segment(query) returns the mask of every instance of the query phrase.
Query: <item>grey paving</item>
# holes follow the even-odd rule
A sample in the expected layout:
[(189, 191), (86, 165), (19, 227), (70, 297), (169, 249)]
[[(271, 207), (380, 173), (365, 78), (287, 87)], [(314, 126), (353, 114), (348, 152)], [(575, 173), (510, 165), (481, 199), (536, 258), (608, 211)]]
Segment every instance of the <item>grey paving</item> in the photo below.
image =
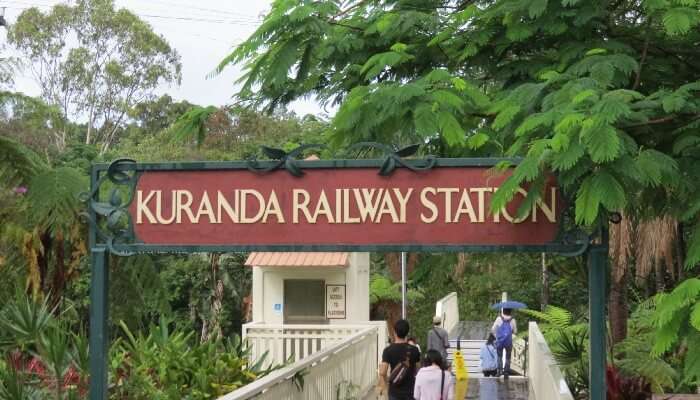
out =
[(488, 378), (470, 379), (466, 399), (471, 400), (534, 400), (534, 397), (530, 393), (527, 379), (520, 377), (512, 377), (506, 381), (501, 378)]

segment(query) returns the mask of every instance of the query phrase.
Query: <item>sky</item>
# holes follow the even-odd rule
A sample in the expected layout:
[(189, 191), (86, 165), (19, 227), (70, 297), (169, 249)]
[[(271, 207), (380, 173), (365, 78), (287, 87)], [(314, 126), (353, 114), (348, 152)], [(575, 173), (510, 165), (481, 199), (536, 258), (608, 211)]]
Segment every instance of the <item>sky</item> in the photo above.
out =
[[(203, 105), (222, 105), (230, 103), (236, 88), (234, 81), (243, 74), (239, 67), (229, 67), (221, 74), (212, 78), (206, 77), (225, 56), (229, 54), (236, 45), (253, 33), (261, 21), (262, 16), (270, 9), (272, 0), (115, 0), (116, 6), (128, 8), (150, 24), (156, 32), (163, 35), (167, 40), (180, 54), (183, 67), (181, 86), (160, 87), (159, 92), (168, 94), (177, 99), (187, 100), (193, 103)], [(5, 18), (11, 25), (24, 8), (35, 6), (47, 12), (52, 5), (67, 1), (47, 0), (0, 0), (0, 7), (6, 7)], [(31, 95), (39, 95), (38, 89), (29, 72), (25, 70), (15, 81), (15, 89)], [(289, 108), (300, 115), (324, 113), (321, 107), (311, 99), (293, 103)], [(6, 43), (5, 29), (0, 29), (0, 42)]]

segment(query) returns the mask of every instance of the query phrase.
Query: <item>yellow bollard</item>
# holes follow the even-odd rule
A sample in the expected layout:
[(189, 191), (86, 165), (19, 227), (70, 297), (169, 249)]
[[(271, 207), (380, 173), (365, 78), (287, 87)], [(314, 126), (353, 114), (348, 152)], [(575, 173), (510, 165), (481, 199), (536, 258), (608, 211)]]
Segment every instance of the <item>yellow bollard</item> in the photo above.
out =
[(453, 358), (456, 381), (455, 392), (455, 399), (461, 400), (466, 398), (468, 387), (468, 371), (465, 364), (461, 351), (459, 349), (454, 352)]

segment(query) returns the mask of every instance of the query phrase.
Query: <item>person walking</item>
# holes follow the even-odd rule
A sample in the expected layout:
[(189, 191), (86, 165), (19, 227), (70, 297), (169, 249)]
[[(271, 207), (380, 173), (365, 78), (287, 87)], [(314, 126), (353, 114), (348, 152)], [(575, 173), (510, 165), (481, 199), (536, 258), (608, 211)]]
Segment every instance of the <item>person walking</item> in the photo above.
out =
[(449, 347), (449, 339), (447, 331), (440, 326), (442, 322), (442, 318), (437, 315), (433, 317), (433, 327), (429, 330), (427, 338), (427, 345), (426, 350), (428, 351), (432, 349), (437, 351), (441, 354), (446, 366), (448, 363), (447, 350)]
[(497, 376), (498, 365), (497, 356), (497, 350), (495, 345), (496, 339), (494, 335), (490, 333), (486, 342), (482, 346), (480, 352), (480, 365), (482, 372), (485, 377), (493, 377)]
[[(496, 339), (496, 345), (498, 361), (498, 369), (497, 376), (503, 375), (504, 379), (508, 379), (510, 371), (510, 366), (512, 351), (512, 336), (517, 334), (517, 327), (515, 319), (512, 316), (512, 310), (507, 308), (502, 310), (501, 315), (496, 318), (492, 327), (492, 332)], [(505, 350), (505, 366), (503, 363), (503, 354)]]
[[(415, 382), (416, 366), (420, 360), (420, 353), (416, 347), (408, 344), (407, 339), (410, 328), (408, 321), (401, 319), (394, 324), (394, 330), (396, 337), (395, 341), (384, 349), (382, 356), (382, 362), (379, 368), (379, 392), (380, 396), (387, 392), (388, 385), (388, 400), (413, 400), (413, 393)], [(386, 372), (391, 371), (388, 377)]]
[(419, 353), (421, 353), (421, 349), (419, 344), (417, 342), (415, 337), (409, 337), (407, 340), (408, 343), (412, 345), (418, 349)]
[(441, 355), (437, 350), (431, 349), (426, 352), (425, 363), (426, 366), (420, 369), (415, 377), (414, 400), (454, 400), (455, 396), (455, 381), (451, 373), (447, 371), (444, 361)]

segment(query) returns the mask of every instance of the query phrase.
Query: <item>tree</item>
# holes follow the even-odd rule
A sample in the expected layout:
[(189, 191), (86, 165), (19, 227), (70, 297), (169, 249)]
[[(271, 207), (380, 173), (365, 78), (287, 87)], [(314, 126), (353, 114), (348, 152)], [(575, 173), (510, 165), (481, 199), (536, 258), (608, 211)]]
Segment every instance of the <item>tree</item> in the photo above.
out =
[(34, 297), (50, 295), (53, 306), (59, 303), (67, 282), (77, 274), (77, 268), (82, 257), (87, 253), (83, 226), (79, 219), (83, 206), (78, 199), (78, 194), (87, 189), (85, 175), (76, 169), (64, 166), (55, 168), (48, 165), (35, 153), (21, 144), (0, 136), (0, 177), (5, 178), (0, 186), (0, 191), (13, 190), (17, 196), (3, 204), (2, 218), (3, 223), (0, 233), (0, 243), (13, 249), (12, 253), (26, 265), (26, 288)]
[[(76, 119), (82, 116), (87, 118), (87, 132), (84, 140), (86, 144), (99, 143), (101, 153), (105, 153), (117, 139), (116, 135), (124, 123), (129, 109), (134, 105), (151, 97), (154, 89), (164, 83), (179, 82), (181, 66), (178, 55), (162, 37), (153, 32), (150, 26), (126, 9), (115, 10), (113, 0), (80, 0), (73, 6), (61, 4), (53, 7), (50, 12), (44, 13), (34, 7), (22, 12), (8, 34), (9, 42), (29, 59), (32, 75), (41, 88), (41, 96), (49, 105), (57, 107), (65, 119)], [(69, 138), (65, 127), (60, 127), (54, 132), (58, 149), (64, 149)]]
[[(493, 198), (492, 210), (501, 209), (523, 184), (540, 190), (548, 173), (555, 173), (562, 188), (572, 199), (577, 224), (590, 227), (605, 225), (611, 213), (623, 212), (626, 217), (641, 221), (678, 220), (679, 232), (693, 232), (677, 247), (688, 269), (700, 263), (700, 163), (696, 162), (700, 149), (700, 73), (697, 65), (700, 12), (694, 2), (640, 1), (562, 1), (500, 0), (485, 2), (418, 0), (359, 0), (344, 2), (277, 1), (261, 26), (220, 64), (219, 71), (231, 64), (242, 64), (245, 71), (238, 99), (271, 110), (310, 94), (325, 104), (340, 105), (331, 125), (336, 145), (367, 139), (398, 144), (407, 140), (445, 144), (449, 155), (456, 148), (485, 151), (485, 155), (524, 157)], [(618, 304), (626, 274), (616, 273), (611, 305)], [(616, 340), (623, 338), (626, 311), (614, 316)], [(526, 211), (541, 193), (531, 189), (520, 210)], [(667, 250), (642, 248), (654, 261)], [(663, 270), (659, 266), (655, 276), (661, 279)]]

